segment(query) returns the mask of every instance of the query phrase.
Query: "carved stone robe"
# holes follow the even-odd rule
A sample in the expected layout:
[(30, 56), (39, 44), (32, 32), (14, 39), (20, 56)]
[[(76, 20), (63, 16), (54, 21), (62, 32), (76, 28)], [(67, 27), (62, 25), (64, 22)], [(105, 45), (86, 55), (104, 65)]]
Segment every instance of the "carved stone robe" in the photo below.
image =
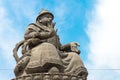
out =
[(34, 43), (28, 46), (31, 48), (31, 57), (26, 69), (27, 74), (28, 73), (43, 72), (48, 72), (49, 69), (53, 67), (57, 67), (60, 71), (63, 67), (63, 64), (61, 59), (57, 50), (57, 47), (60, 45), (56, 42), (58, 42), (57, 38), (58, 39), (56, 34), (53, 35), (55, 36), (50, 37), (50, 36), (49, 32), (41, 29), (41, 26), (43, 27), (42, 28), (46, 27), (44, 26), (36, 24), (33, 23), (29, 25), (25, 34), (25, 38), (27, 38), (28, 39), (33, 37), (35, 33), (39, 32), (40, 34), (41, 32), (41, 35), (33, 38), (37, 38), (43, 41), (44, 42), (39, 43), (35, 42), (37, 43), (32, 42)]
[(28, 73), (33, 72), (44, 71), (42, 72), (46, 71), (47, 72), (49, 67), (55, 66), (59, 68), (59, 69), (63, 69), (63, 72), (70, 74), (72, 73), (78, 75), (80, 75), (81, 72), (83, 72), (87, 73), (86, 69), (83, 64), (82, 60), (81, 60), (79, 55), (78, 54), (74, 52), (70, 52), (70, 47), (68, 46), (67, 48), (61, 45), (59, 39), (59, 37), (55, 33), (52, 37), (48, 37), (51, 35), (49, 33), (44, 31), (44, 30), (42, 31), (40, 27), (41, 25), (38, 26), (37, 24), (30, 24), (28, 27), (28, 28), (25, 34), (25, 38), (34, 36), (35, 33), (38, 32), (38, 31), (42, 33), (42, 35), (36, 38), (44, 39), (46, 41), (42, 43), (39, 43), (39, 45), (30, 44), (36, 46), (32, 48), (31, 51), (31, 57), (30, 61), (27, 66), (26, 70)]

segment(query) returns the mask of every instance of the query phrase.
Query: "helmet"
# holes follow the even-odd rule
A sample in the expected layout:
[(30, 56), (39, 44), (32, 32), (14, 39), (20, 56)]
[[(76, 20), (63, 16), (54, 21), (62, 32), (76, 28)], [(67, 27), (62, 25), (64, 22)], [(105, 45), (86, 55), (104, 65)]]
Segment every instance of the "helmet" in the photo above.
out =
[(40, 17), (45, 14), (49, 14), (53, 17), (52, 18), (53, 21), (54, 17), (52, 13), (47, 10), (43, 9), (42, 9), (38, 16), (37, 15), (36, 22), (39, 18)]

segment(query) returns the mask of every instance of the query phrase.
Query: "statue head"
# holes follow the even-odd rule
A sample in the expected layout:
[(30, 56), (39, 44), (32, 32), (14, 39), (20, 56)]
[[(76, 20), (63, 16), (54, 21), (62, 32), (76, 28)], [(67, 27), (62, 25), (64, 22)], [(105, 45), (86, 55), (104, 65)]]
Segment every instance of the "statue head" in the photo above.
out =
[(54, 17), (54, 15), (50, 12), (48, 10), (42, 9), (38, 16), (37, 15), (36, 22), (43, 16), (46, 15), (50, 15), (53, 21)]

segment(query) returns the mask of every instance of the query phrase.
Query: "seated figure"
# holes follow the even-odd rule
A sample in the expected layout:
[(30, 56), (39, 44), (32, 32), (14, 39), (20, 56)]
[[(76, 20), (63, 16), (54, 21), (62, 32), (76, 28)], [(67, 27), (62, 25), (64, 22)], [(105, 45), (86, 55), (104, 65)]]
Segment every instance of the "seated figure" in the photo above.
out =
[[(79, 44), (75, 42), (68, 43), (70, 44), (62, 45), (60, 42), (59, 37), (57, 34), (57, 30), (54, 30), (55, 23), (54, 23), (51, 21), (55, 18), (54, 17), (52, 13), (48, 11), (43, 9), (37, 17), (36, 19), (36, 23), (32, 23), (28, 25), (27, 29), (24, 36), (24, 40), (18, 43), (14, 49), (13, 52), (14, 52), (14, 56), (16, 60), (17, 64), (14, 71), (16, 76), (19, 76), (27, 74), (38, 73), (63, 73), (79, 75), (81, 76), (82, 75), (86, 77), (88, 73), (82, 61), (79, 56), (80, 52), (77, 48), (77, 46), (79, 46)], [(22, 47), (22, 52), (23, 56), (19, 58), (17, 54), (18, 49), (21, 45)]]

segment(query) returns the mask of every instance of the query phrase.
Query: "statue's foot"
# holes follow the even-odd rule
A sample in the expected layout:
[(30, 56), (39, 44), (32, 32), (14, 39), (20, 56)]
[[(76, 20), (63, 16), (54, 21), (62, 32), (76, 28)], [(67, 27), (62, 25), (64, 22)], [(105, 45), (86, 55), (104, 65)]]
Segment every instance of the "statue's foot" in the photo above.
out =
[(50, 73), (59, 73), (59, 69), (57, 67), (53, 67), (47, 72)]

